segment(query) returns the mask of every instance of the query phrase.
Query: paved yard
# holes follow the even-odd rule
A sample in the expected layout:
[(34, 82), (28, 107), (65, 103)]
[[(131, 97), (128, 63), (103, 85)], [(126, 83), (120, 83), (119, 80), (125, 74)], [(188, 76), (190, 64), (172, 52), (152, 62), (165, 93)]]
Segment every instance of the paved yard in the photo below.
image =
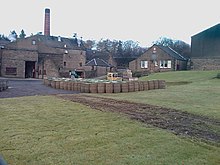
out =
[(79, 92), (73, 91), (69, 91), (58, 89), (54, 89), (50, 87), (44, 85), (42, 80), (36, 79), (8, 79), (9, 83), (9, 87), (7, 90), (0, 92), (0, 98), (20, 97), (25, 96), (42, 95), (61, 94), (72, 94), (77, 93)]

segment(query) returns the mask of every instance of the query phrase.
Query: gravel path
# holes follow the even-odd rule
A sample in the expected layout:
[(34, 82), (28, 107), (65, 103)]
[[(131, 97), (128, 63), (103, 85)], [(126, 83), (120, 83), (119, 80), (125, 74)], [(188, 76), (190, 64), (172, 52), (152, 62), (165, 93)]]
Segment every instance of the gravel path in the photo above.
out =
[[(75, 94), (79, 92), (73, 91), (69, 91), (58, 89), (54, 89), (50, 87), (44, 85), (42, 80), (40, 79), (7, 79), (9, 84), (9, 88), (7, 90), (0, 92), (0, 98), (6, 98), (17, 97), (28, 96), (41, 95), (45, 95), (62, 94)], [(2, 78), (0, 78), (0, 79), (4, 79)]]

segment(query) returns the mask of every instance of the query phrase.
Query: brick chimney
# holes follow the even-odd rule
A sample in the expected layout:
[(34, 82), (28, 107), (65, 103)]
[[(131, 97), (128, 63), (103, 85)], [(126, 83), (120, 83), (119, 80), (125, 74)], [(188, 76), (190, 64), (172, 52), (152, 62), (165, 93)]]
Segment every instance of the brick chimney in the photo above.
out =
[(44, 28), (44, 35), (49, 36), (50, 36), (50, 9), (46, 8), (45, 11), (45, 15)]

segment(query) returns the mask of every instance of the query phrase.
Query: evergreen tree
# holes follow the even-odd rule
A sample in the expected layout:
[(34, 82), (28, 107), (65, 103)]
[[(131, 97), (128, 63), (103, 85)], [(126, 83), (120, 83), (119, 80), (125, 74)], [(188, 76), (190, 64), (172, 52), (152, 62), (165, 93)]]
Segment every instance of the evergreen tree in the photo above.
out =
[(26, 35), (23, 29), (22, 29), (20, 34), (19, 37), (20, 38), (25, 38)]

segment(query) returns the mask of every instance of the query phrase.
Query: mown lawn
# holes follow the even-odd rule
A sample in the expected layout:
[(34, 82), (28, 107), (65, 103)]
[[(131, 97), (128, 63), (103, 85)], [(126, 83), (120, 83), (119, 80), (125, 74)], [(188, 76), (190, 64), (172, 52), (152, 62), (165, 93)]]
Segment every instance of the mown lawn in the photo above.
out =
[(166, 131), (139, 123), (113, 113), (101, 112), (79, 104), (64, 100), (51, 96), (35, 96), (31, 97), (26, 97), (7, 99), (0, 99), (0, 152), (9, 164), (14, 165), (43, 165), (54, 164), (58, 165), (69, 164), (83, 165), (112, 164), (151, 165), (169, 165), (173, 164), (180, 165), (191, 165), (206, 164), (215, 165), (220, 164), (220, 148), (206, 144), (202, 142), (195, 141), (185, 138), (181, 138)]
[(142, 80), (163, 79), (167, 81), (167, 88), (160, 90), (152, 90), (148, 91), (127, 93), (111, 94), (106, 94), (100, 96), (102, 97), (107, 97), (116, 99), (127, 100), (135, 102), (144, 103), (153, 105), (157, 105), (169, 108), (173, 108), (178, 110), (185, 111), (196, 114), (207, 116), (213, 118), (220, 119), (220, 79), (215, 78), (220, 71), (180, 71), (176, 72), (169, 72), (152, 74), (148, 76), (140, 78)]

